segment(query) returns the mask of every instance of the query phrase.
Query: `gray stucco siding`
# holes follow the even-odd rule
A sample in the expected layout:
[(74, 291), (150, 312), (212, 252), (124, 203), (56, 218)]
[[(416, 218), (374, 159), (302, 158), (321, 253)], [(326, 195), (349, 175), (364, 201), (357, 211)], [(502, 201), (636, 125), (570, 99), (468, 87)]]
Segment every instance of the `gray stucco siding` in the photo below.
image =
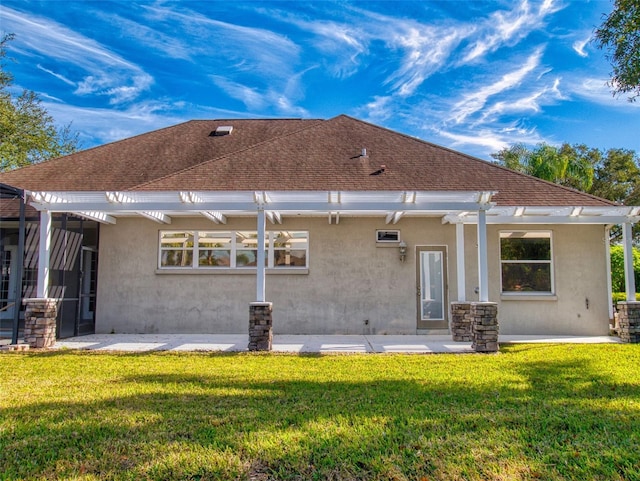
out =
[[(294, 274), (268, 274), (266, 280), (267, 301), (273, 302), (274, 333), (305, 334), (415, 334), (417, 325), (416, 246), (447, 246), (448, 301), (457, 300), (456, 249), (455, 226), (441, 223), (441, 218), (404, 218), (396, 225), (388, 225), (380, 218), (341, 217), (339, 224), (329, 225), (326, 217), (285, 218), (282, 225), (267, 224), (267, 230), (304, 230), (309, 232), (309, 270)], [(102, 333), (247, 333), (250, 303), (256, 299), (254, 272), (196, 273), (169, 274), (157, 270), (159, 230), (256, 230), (255, 218), (230, 218), (227, 225), (216, 225), (204, 218), (173, 218), (171, 226), (137, 218), (119, 218), (116, 225), (101, 226), (96, 331)], [(499, 303), (500, 332), (506, 334), (605, 334), (608, 328), (604, 231), (603, 226), (527, 226), (536, 230), (551, 230), (553, 235), (556, 300), (501, 300), (500, 286), (499, 230), (512, 230), (510, 226), (492, 226), (488, 227), (490, 299)], [(476, 300), (477, 272), (476, 227), (465, 225), (466, 300)], [(397, 246), (381, 246), (375, 242), (375, 229), (397, 229), (408, 246), (407, 259), (401, 263)]]

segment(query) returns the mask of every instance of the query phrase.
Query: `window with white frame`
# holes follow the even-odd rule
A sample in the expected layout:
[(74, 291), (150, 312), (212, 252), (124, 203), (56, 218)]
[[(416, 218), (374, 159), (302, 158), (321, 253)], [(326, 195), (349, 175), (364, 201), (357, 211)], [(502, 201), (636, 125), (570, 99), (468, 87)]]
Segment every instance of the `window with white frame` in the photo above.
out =
[(537, 294), (550, 294), (554, 292), (552, 241), (551, 231), (506, 231), (500, 233), (501, 276), (502, 288), (502, 293)]
[(194, 231), (183, 231), (181, 232), (166, 232), (162, 233), (160, 243), (160, 258), (159, 262), (161, 267), (191, 267), (193, 263)]
[[(258, 240), (256, 231), (159, 231), (159, 251), (158, 268), (163, 269), (232, 269), (255, 268), (257, 264)], [(308, 231), (272, 231), (265, 233), (265, 267), (277, 269), (282, 268), (308, 268)]]

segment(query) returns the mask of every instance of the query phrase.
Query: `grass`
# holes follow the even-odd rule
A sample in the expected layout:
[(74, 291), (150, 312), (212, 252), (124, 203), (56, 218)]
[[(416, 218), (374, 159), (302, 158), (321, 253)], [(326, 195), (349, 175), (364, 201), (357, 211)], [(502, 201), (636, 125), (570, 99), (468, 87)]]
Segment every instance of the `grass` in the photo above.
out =
[(167, 353), (109, 354), (68, 351), (0, 354), (0, 479), (90, 479), (341, 480), (566, 480), (640, 480), (640, 347), (636, 345), (520, 345), (503, 347), (499, 355), (315, 355)]

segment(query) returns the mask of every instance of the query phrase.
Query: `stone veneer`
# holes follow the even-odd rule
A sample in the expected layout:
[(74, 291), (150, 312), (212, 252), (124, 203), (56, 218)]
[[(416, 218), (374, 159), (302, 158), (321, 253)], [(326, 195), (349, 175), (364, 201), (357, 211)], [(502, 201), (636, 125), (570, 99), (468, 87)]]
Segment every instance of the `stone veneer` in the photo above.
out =
[(621, 340), (628, 343), (640, 343), (640, 302), (634, 301), (630, 301), (626, 302), (618, 302), (617, 306), (618, 310), (618, 333)]
[(467, 342), (472, 341), (472, 329), (471, 306), (471, 302), (451, 302), (451, 330), (453, 341), (460, 342)]
[(53, 346), (56, 341), (56, 329), (57, 303), (56, 299), (40, 298), (23, 299), (23, 302), (26, 306), (25, 313), (25, 319), (24, 338), (31, 348), (48, 348)]
[(498, 338), (497, 304), (489, 302), (473, 302), (471, 305), (471, 310), (470, 314), (472, 319), (472, 348), (477, 352), (482, 352), (487, 353), (499, 351)]
[(248, 351), (271, 351), (272, 347), (272, 303), (268, 302), (256, 302), (250, 304), (249, 338)]

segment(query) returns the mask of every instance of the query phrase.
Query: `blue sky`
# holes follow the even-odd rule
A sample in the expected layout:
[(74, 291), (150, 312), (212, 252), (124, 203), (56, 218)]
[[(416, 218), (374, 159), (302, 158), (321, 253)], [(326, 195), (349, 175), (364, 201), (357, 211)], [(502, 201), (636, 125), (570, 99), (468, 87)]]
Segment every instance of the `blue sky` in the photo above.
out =
[(640, 102), (630, 103), (624, 98), (613, 98), (606, 84), (611, 68), (603, 53), (590, 42), (594, 30), (613, 6), (610, 1), (403, 1), (352, 2), (238, 1), (26, 1), (2, 0), (0, 7), (0, 31), (17, 35), (9, 45), (9, 55), (16, 61), (6, 66), (14, 74), (16, 86), (37, 91), (50, 114), (61, 124), (71, 123), (86, 148), (192, 119), (223, 118), (328, 118), (343, 113), (489, 160), (492, 152), (514, 143), (584, 143), (592, 147), (640, 149)]

